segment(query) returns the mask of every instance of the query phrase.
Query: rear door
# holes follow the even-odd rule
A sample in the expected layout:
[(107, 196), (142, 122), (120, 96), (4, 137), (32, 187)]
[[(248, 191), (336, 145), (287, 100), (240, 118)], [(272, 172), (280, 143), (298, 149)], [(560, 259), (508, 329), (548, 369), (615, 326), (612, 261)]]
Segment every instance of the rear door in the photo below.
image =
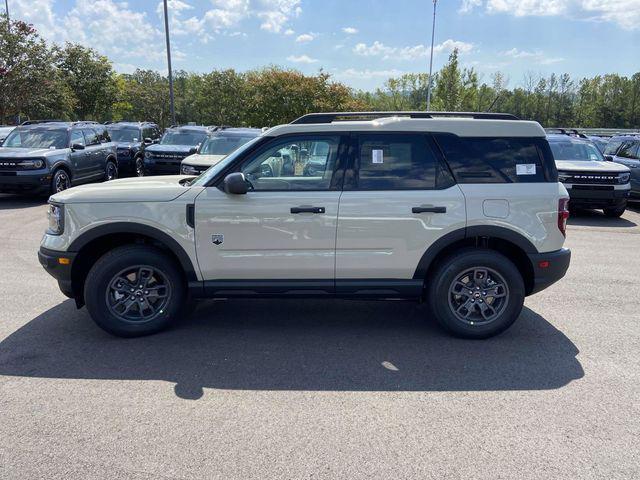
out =
[[(196, 199), (195, 213), (196, 227), (196, 245), (199, 265), (210, 294), (244, 289), (260, 293), (282, 293), (286, 291), (312, 291), (328, 293), (334, 289), (336, 228), (343, 170), (338, 159), (344, 156), (341, 152), (341, 139), (340, 135), (304, 134), (277, 138), (252, 153), (238, 164), (235, 170), (243, 172), (254, 188), (245, 195), (232, 195), (224, 193), (218, 186), (207, 187)], [(308, 160), (300, 152), (320, 148), (324, 153), (324, 169), (315, 168), (311, 175), (303, 163)]]
[(363, 134), (353, 136), (351, 162), (345, 176), (344, 190), (341, 198), (337, 234), (336, 263), (336, 287), (339, 293), (352, 294), (395, 294), (420, 295), (423, 279), (417, 269), (424, 252), (435, 242), (453, 231), (463, 232), (466, 220), (464, 195), (453, 180), (430, 137), (423, 134), (385, 133)]
[(640, 195), (640, 140), (630, 140), (623, 143), (619, 150), (615, 159), (617, 163), (620, 163), (630, 168), (631, 174), (631, 188), (635, 195)]

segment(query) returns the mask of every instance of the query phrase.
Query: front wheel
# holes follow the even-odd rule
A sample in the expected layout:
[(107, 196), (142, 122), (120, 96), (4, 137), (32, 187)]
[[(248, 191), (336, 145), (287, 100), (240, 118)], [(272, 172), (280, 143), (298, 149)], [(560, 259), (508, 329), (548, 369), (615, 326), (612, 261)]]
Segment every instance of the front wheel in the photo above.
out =
[(137, 157), (135, 161), (135, 173), (137, 177), (144, 177), (145, 175), (145, 170), (144, 161), (142, 157)]
[(115, 162), (111, 160), (108, 160), (105, 166), (105, 170), (104, 181), (108, 181), (113, 180), (118, 178), (118, 168)]
[(513, 324), (521, 312), (525, 295), (524, 281), (516, 266), (505, 256), (495, 251), (486, 249), (465, 249), (446, 258), (438, 267), (433, 278), (427, 278), (429, 307), (438, 321), (446, 330), (459, 337), (479, 339), (491, 337), (504, 331)]
[(605, 216), (613, 218), (618, 218), (622, 216), (626, 210), (626, 203), (625, 205), (617, 208), (608, 208), (603, 210), (605, 215)]
[(186, 291), (184, 279), (179, 268), (173, 260), (161, 251), (155, 248), (141, 245), (130, 245), (116, 248), (106, 254), (98, 260), (88, 274), (85, 285), (85, 302), (92, 319), (104, 330), (114, 335), (124, 337), (134, 337), (152, 334), (167, 328), (180, 317), (186, 300)]
[(63, 169), (59, 169), (54, 172), (51, 183), (50, 191), (52, 195), (63, 191), (71, 187), (71, 183), (70, 178), (67, 172)]

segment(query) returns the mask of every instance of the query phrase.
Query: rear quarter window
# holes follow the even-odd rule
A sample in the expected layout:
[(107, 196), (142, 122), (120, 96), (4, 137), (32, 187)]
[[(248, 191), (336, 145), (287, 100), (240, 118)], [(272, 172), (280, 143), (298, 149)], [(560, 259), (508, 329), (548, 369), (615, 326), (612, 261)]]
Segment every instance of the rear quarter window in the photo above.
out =
[(545, 139), (531, 138), (514, 138), (460, 137), (450, 134), (436, 134), (435, 137), (458, 183), (527, 183), (553, 181), (557, 181), (557, 174), (551, 152)]

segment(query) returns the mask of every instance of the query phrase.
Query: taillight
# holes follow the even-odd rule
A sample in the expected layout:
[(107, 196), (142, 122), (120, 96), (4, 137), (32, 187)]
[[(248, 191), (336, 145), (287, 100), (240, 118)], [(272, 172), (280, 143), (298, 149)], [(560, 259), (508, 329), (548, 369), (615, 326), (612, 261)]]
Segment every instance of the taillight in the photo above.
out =
[(566, 231), (567, 221), (569, 217), (569, 199), (564, 198), (559, 200), (558, 209), (558, 227), (561, 233), (566, 237)]

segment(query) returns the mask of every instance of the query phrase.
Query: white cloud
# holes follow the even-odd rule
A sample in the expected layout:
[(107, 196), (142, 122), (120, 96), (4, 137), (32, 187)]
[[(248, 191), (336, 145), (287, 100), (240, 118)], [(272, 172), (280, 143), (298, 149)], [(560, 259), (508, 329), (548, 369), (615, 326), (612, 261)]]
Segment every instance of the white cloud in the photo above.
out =
[(310, 57), (306, 55), (294, 56), (293, 55), (288, 57), (287, 56), (287, 60), (294, 63), (301, 63), (308, 64), (317, 63), (319, 60)]
[(284, 35), (289, 36), (296, 34), (294, 33), (296, 32), (292, 29), (287, 29), (286, 31), (285, 29)]
[[(370, 46), (364, 43), (359, 43), (354, 47), (353, 52), (358, 55), (370, 57), (379, 56), (388, 59), (414, 60), (426, 57), (430, 54), (430, 48), (422, 44), (414, 46), (400, 47), (390, 47), (378, 41), (374, 41)], [(473, 50), (474, 45), (470, 43), (449, 39), (439, 44), (434, 46), (434, 53), (452, 52), (455, 48), (461, 53), (468, 53)]]
[(358, 33), (359, 31), (359, 30), (353, 27), (346, 27), (342, 28), (342, 32), (343, 32), (349, 35), (354, 35)]
[(407, 72), (398, 69), (378, 70), (369, 70), (371, 69), (359, 70), (350, 68), (345, 70), (337, 72), (333, 75), (337, 78), (342, 79), (360, 79), (383, 78), (388, 78), (400, 76)]
[(298, 36), (295, 41), (298, 43), (307, 43), (313, 41), (315, 38), (315, 34), (309, 33), (305, 34), (303, 34)]
[(613, 22), (628, 30), (640, 29), (640, 0), (463, 0), (460, 9), (461, 13), (468, 13), (477, 8), (483, 8), (489, 14), (500, 13), (510, 14), (518, 17), (531, 16), (556, 16), (560, 15), (574, 19)]
[(301, 4), (301, 0), (258, 0), (257, 16), (262, 20), (261, 29), (273, 33), (280, 33), (291, 19), (299, 16), (302, 11)]
[(518, 50), (517, 48), (513, 48), (499, 54), (502, 56), (520, 60), (525, 60), (536, 63), (542, 65), (548, 65), (558, 63), (563, 61), (565, 59), (558, 57), (548, 57), (540, 50), (529, 51), (523, 50)]

